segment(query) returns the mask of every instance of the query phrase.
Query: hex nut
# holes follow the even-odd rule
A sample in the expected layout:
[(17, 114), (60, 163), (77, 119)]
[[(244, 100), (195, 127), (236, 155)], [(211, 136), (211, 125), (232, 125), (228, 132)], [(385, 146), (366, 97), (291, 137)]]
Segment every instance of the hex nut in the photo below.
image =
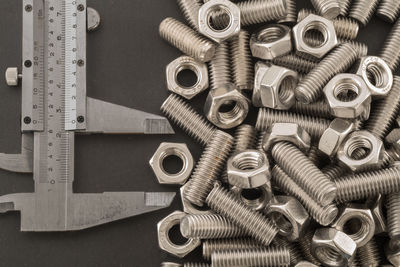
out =
[(252, 98), (252, 102), (255, 107), (263, 107), (263, 103), (261, 101), (261, 92), (260, 88), (261, 86), (261, 82), (267, 71), (267, 70), (273, 65), (267, 62), (262, 62), (260, 61), (255, 64), (255, 71), (254, 86)]
[[(186, 144), (182, 143), (164, 143), (166, 142), (160, 144), (160, 145), (153, 156), (150, 160), (149, 163), (160, 184), (184, 184), (189, 177), (192, 171), (194, 164), (194, 160)], [(182, 168), (178, 173), (174, 174), (167, 173), (163, 167), (163, 162), (167, 157), (174, 155), (178, 157), (182, 160), (183, 165)]]
[(258, 107), (267, 107), (275, 109), (286, 110), (290, 109), (295, 103), (295, 97), (294, 90), (296, 87), (299, 79), (298, 75), (295, 71), (279, 66), (271, 65), (264, 69), (260, 68), (263, 70), (263, 77), (256, 77), (257, 79), (259, 78), (260, 83), (254, 88), (252, 100), (256, 105)]
[(388, 261), (396, 267), (400, 266), (400, 248), (395, 250), (389, 248), (389, 246), (387, 246), (385, 250), (386, 256)]
[[(187, 99), (191, 99), (208, 88), (209, 86), (208, 70), (206, 64), (196, 60), (194, 58), (187, 56), (181, 56), (173, 61), (167, 66), (166, 71), (167, 86), (168, 90), (183, 97)], [(191, 86), (187, 87), (178, 83), (178, 74), (184, 70), (190, 70), (194, 72), (197, 76), (197, 80), (195, 84)]]
[(266, 210), (267, 214), (275, 223), (279, 230), (279, 234), (286, 237), (290, 241), (296, 240), (304, 235), (310, 223), (310, 217), (308, 213), (299, 201), (295, 198), (291, 196), (285, 196), (275, 196), (271, 202), (268, 206)]
[[(241, 124), (247, 116), (249, 110), (250, 102), (247, 97), (246, 97), (240, 92), (237, 89), (233, 84), (227, 84), (225, 85), (210, 91), (206, 100), (204, 111), (208, 120), (218, 127), (224, 129), (228, 129), (233, 128)], [(234, 103), (234, 107), (228, 111), (222, 111), (220, 110), (223, 106)]]
[(374, 135), (367, 131), (355, 131), (350, 134), (342, 144), (339, 149), (337, 153), (337, 158), (341, 164), (349, 168), (351, 171), (356, 172), (372, 169), (377, 167), (381, 165), (383, 159), (384, 153), (384, 149), (383, 142)]
[(375, 225), (375, 235), (387, 232), (387, 227), (386, 218), (384, 214), (382, 209), (383, 207), (384, 199), (383, 195), (379, 194), (379, 195), (367, 201), (367, 206), (371, 211), (374, 219)]
[(252, 35), (250, 39), (250, 48), (253, 56), (261, 59), (270, 60), (280, 56), (285, 55), (291, 52), (292, 50), (291, 29), (287, 26), (279, 24), (272, 24), (268, 25)]
[(184, 197), (184, 191), (187, 184), (184, 185), (180, 187), (180, 195), (184, 212), (191, 215), (196, 215), (213, 214), (213, 211), (210, 209), (205, 205), (203, 207), (199, 207), (193, 204), (188, 200)]
[(312, 240), (311, 248), (311, 252), (319, 261), (324, 263), (324, 266), (337, 267), (347, 266), (350, 261), (355, 254), (357, 245), (349, 236), (342, 232), (336, 229), (332, 228), (320, 228), (316, 230)]
[(361, 58), (360, 63), (358, 69), (356, 73), (361, 76), (364, 80), (372, 96), (376, 98), (383, 97), (388, 95), (393, 85), (393, 74), (390, 68), (386, 62), (382, 58), (374, 56), (369, 56)]
[[(367, 242), (371, 240), (375, 233), (375, 225), (374, 218), (370, 209), (366, 208), (361, 205), (355, 204), (351, 204), (343, 208), (337, 219), (332, 226), (338, 230), (346, 233), (346, 229), (348, 226), (352, 233), (352, 234), (348, 233), (347, 232), (348, 236), (354, 240), (358, 247), (364, 246)], [(347, 224), (350, 223), (350, 225)]]
[[(241, 188), (236, 186), (231, 186), (230, 191), (236, 195), (242, 202), (253, 210), (258, 211), (263, 211), (268, 203), (269, 203), (273, 196), (273, 194), (270, 182), (267, 183), (267, 184), (259, 187), (248, 189)], [(253, 192), (258, 191), (259, 195), (259, 197), (255, 198), (247, 198), (243, 193), (247, 191), (246, 190), (252, 191)]]
[(190, 238), (185, 244), (181, 245), (177, 245), (172, 242), (169, 237), (169, 232), (173, 226), (178, 225), (181, 219), (186, 216), (186, 213), (179, 211), (175, 211), (163, 219), (157, 224), (158, 236), (159, 247), (163, 250), (171, 254), (180, 258), (183, 258), (201, 244), (201, 239), (194, 239)]
[[(333, 22), (328, 19), (322, 17), (314, 14), (310, 14), (293, 27), (293, 34), (295, 47), (298, 54), (303, 55), (307, 55), (316, 58), (322, 58), (332, 49), (337, 46), (338, 42)], [(312, 32), (317, 31), (323, 35), (323, 40), (320, 45), (315, 46), (307, 42), (307, 34)]]
[(267, 152), (271, 150), (274, 144), (278, 142), (283, 141), (289, 142), (294, 144), (300, 149), (305, 152), (306, 152), (310, 149), (311, 139), (310, 135), (301, 127), (297, 124), (293, 123), (274, 123), (272, 127), (268, 133), (264, 135), (263, 144), (263, 149)]
[(350, 133), (355, 130), (355, 125), (352, 121), (336, 118), (331, 122), (329, 126), (324, 132), (319, 141), (318, 148), (322, 152), (330, 157), (334, 157), (336, 154), (341, 144), (347, 136)]
[[(241, 14), (239, 7), (235, 4), (230, 1), (226, 0), (212, 0), (202, 5), (199, 11), (199, 32), (205, 36), (218, 43), (220, 43), (234, 36), (239, 34), (241, 27), (241, 22), (240, 18)], [(211, 20), (212, 16), (221, 12), (228, 15), (229, 19), (228, 25), (223, 29), (217, 29), (212, 25)]]
[(352, 119), (359, 118), (366, 121), (369, 117), (371, 105), (371, 94), (366, 84), (362, 78), (355, 74), (338, 74), (325, 86), (324, 91), (325, 96), (330, 107), (331, 113), (335, 117)]
[(254, 188), (262, 186), (268, 183), (270, 179), (270, 172), (268, 159), (265, 153), (252, 149), (241, 151), (235, 153), (228, 159), (227, 164), (227, 168), (228, 180), (231, 185), (237, 186), (240, 188)]

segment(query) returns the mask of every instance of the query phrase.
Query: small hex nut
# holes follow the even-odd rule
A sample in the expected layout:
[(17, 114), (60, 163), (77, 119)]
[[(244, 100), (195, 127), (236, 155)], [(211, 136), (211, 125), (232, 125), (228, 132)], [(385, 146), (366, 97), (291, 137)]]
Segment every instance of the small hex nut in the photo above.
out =
[(271, 128), (269, 132), (264, 136), (263, 143), (263, 149), (266, 151), (270, 151), (275, 143), (283, 141), (289, 142), (294, 144), (300, 149), (305, 152), (306, 152), (310, 149), (311, 139), (310, 135), (301, 127), (297, 124), (293, 123), (274, 123)]
[(347, 266), (351, 260), (356, 251), (357, 246), (355, 242), (349, 236), (342, 232), (336, 229), (332, 228), (321, 228), (316, 230), (312, 240), (311, 251), (314, 257), (315, 257), (326, 266), (336, 267)]
[[(237, 90), (237, 88), (232, 84), (227, 84), (220, 87), (212, 90), (211, 89), (209, 93), (204, 107), (204, 111), (208, 120), (218, 127), (224, 129), (228, 129), (233, 128), (241, 124), (247, 116), (249, 110), (250, 102), (247, 97)], [(234, 107), (229, 111), (220, 111), (222, 106), (234, 103)]]
[(371, 93), (372, 97), (379, 98), (383, 97), (388, 95), (393, 85), (393, 74), (390, 68), (386, 62), (382, 58), (374, 56), (369, 56), (361, 58), (360, 63), (358, 69), (356, 73), (362, 77)]
[(285, 196), (275, 196), (267, 208), (267, 214), (275, 223), (279, 230), (279, 234), (286, 237), (289, 241), (293, 241), (303, 236), (310, 223), (310, 217), (308, 213), (299, 201), (295, 198), (291, 196)]
[[(220, 43), (234, 36), (239, 34), (241, 28), (241, 24), (240, 19), (241, 13), (239, 7), (235, 4), (230, 1), (226, 0), (212, 0), (202, 5), (199, 11), (199, 32), (205, 36), (218, 43)], [(221, 12), (229, 16), (229, 21), (227, 21), (227, 26), (223, 29), (218, 29), (210, 23), (212, 16), (221, 13)]]
[[(295, 47), (298, 53), (302, 55), (307, 55), (311, 56), (315, 58), (322, 58), (332, 49), (337, 46), (338, 42), (333, 22), (330, 20), (314, 14), (310, 14), (293, 27), (293, 34)], [(307, 33), (310, 33), (310, 31), (317, 31), (322, 34), (324, 39), (321, 45), (311, 45), (307, 40)]]
[(253, 210), (258, 211), (263, 211), (268, 203), (269, 203), (273, 196), (272, 188), (270, 182), (266, 183), (268, 184), (258, 187), (249, 189), (251, 190), (255, 190), (259, 191), (259, 197), (254, 199), (254, 198), (248, 199), (243, 193), (246, 189), (235, 186), (232, 186), (230, 189), (231, 192), (235, 194), (237, 198), (241, 200), (241, 202)]
[(354, 131), (344, 140), (337, 153), (337, 158), (341, 164), (349, 168), (351, 171), (356, 172), (372, 169), (380, 166), (383, 160), (384, 153), (384, 149), (383, 142), (374, 135), (367, 131)]
[[(364, 246), (367, 242), (371, 240), (375, 233), (375, 224), (373, 215), (370, 209), (362, 207), (362, 205), (350, 204), (342, 210), (337, 219), (332, 226), (333, 227), (340, 231), (345, 232), (345, 226), (349, 226), (351, 230), (356, 233), (347, 235), (354, 240), (358, 247)], [(349, 221), (350, 222), (356, 222), (353, 224), (348, 225)]]
[[(182, 143), (164, 143), (166, 142), (160, 144), (160, 145), (153, 156), (150, 160), (149, 163), (158, 180), (159, 184), (184, 184), (189, 177), (192, 171), (194, 164), (194, 160), (186, 144)], [(179, 172), (175, 174), (171, 174), (166, 172), (163, 167), (163, 162), (167, 157), (174, 155), (178, 157), (182, 160), (183, 164), (182, 168)]]
[[(202, 92), (207, 89), (209, 85), (208, 70), (206, 64), (196, 60), (194, 58), (187, 56), (181, 56), (173, 61), (167, 66), (166, 70), (167, 86), (168, 90), (183, 97), (187, 99), (191, 99)], [(184, 86), (179, 83), (177, 78), (179, 73), (184, 70), (190, 70), (194, 72), (197, 76), (197, 80), (195, 84), (189, 87)]]
[(272, 24), (268, 25), (252, 35), (250, 39), (250, 48), (253, 56), (261, 59), (270, 60), (280, 56), (285, 55), (291, 52), (292, 50), (291, 29), (287, 26), (279, 24)]
[(320, 139), (318, 147), (320, 151), (327, 155), (331, 157), (335, 156), (341, 144), (350, 133), (355, 130), (355, 125), (352, 121), (337, 118), (332, 121), (330, 125), (324, 132)]
[(286, 110), (290, 109), (295, 103), (295, 97), (294, 90), (296, 87), (299, 79), (298, 75), (295, 71), (279, 66), (271, 65), (267, 68), (263, 69), (263, 77), (255, 77), (260, 79), (259, 86), (255, 87), (253, 93), (253, 97), (252, 101), (256, 104), (257, 107), (267, 107), (275, 109)]
[(184, 212), (191, 215), (196, 215), (213, 214), (213, 211), (207, 207), (206, 210), (204, 207), (206, 206), (200, 207), (199, 207), (193, 204), (188, 200), (184, 197), (184, 191), (187, 184), (184, 184), (180, 189), (180, 195)]
[(252, 149), (246, 150), (234, 153), (228, 160), (227, 165), (227, 171), (229, 184), (236, 186), (240, 188), (256, 188), (265, 185), (269, 182), (270, 178), (270, 172), (268, 159), (265, 153)]
[(366, 121), (369, 117), (371, 105), (371, 94), (366, 84), (362, 78), (355, 74), (338, 74), (325, 86), (324, 93), (331, 110), (332, 115), (341, 118), (348, 118), (350, 119), (359, 118)]
[(186, 216), (186, 213), (179, 211), (175, 211), (163, 219), (157, 224), (158, 236), (159, 247), (163, 250), (171, 254), (180, 258), (183, 258), (201, 244), (201, 239), (189, 239), (185, 244), (181, 245), (177, 245), (172, 242), (169, 237), (169, 232), (173, 226), (180, 224), (181, 219)]
[(255, 64), (255, 71), (254, 86), (252, 98), (252, 102), (255, 107), (263, 107), (263, 103), (261, 101), (261, 89), (260, 91), (261, 86), (261, 82), (268, 70), (272, 65), (272, 64), (266, 62), (262, 62), (260, 61)]

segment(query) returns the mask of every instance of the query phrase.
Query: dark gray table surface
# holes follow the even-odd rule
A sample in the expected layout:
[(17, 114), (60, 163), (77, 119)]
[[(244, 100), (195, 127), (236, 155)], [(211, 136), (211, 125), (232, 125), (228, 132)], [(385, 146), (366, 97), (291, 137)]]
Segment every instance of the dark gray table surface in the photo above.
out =
[[(164, 70), (166, 65), (181, 54), (178, 50), (167, 44), (158, 36), (158, 25), (163, 18), (170, 16), (183, 20), (175, 0), (88, 0), (88, 4), (100, 12), (102, 20), (101, 28), (88, 35), (87, 83), (89, 96), (153, 113), (160, 114), (159, 107), (168, 94), (165, 84)], [(179, 261), (159, 250), (157, 242), (156, 223), (172, 211), (182, 209), (178, 194), (170, 208), (77, 232), (45, 233), (23, 233), (19, 232), (20, 216), (15, 212), (0, 215), (0, 266), (158, 266), (163, 261)], [(159, 185), (147, 163), (160, 143), (165, 141), (184, 142), (188, 145), (197, 160), (202, 148), (175, 126), (176, 135), (103, 136), (99, 135), (77, 137), (75, 152), (75, 177), (74, 188), (75, 192), (132, 191), (178, 191), (178, 187)], [(2, 73), (10, 66), (21, 66), (22, 4), (20, 0), (1, 0), (0, 8), (0, 152), (17, 153), (20, 148), (20, 120), (21, 100), (20, 87), (15, 88), (7, 87)], [(358, 40), (368, 43), (371, 55), (378, 55), (391, 26), (375, 18), (360, 32)], [(33, 191), (33, 180), (31, 175), (16, 174), (0, 170), (0, 195)], [(201, 112), (206, 93), (191, 102)], [(187, 257), (188, 260), (200, 260), (200, 249)], [(298, 8), (311, 6), (308, 0), (298, 1)], [(252, 111), (248, 119), (248, 123), (254, 123), (257, 111)]]

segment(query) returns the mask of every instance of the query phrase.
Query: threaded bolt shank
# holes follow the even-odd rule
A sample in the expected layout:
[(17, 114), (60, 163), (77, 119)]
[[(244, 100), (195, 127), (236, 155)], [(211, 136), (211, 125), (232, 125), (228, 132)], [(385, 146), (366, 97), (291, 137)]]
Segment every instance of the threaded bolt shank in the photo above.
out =
[(236, 86), (239, 90), (252, 90), (254, 85), (254, 66), (253, 68), (251, 53), (249, 47), (249, 34), (246, 30), (241, 30), (238, 36), (234, 37), (230, 42), (230, 46), (232, 62), (233, 74), (233, 79)]
[(261, 247), (261, 246), (258, 242), (253, 239), (249, 238), (237, 238), (235, 239), (220, 239), (206, 240), (204, 241), (202, 246), (203, 254), (202, 254), (204, 259), (206, 260), (210, 260), (211, 258), (212, 253), (213, 253), (217, 251), (234, 250), (238, 250)]

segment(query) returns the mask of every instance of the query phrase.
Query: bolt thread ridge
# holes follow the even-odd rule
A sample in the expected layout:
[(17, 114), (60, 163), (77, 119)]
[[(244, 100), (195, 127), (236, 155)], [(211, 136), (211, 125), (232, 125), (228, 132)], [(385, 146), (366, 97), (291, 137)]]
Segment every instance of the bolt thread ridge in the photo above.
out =
[(251, 53), (249, 47), (249, 34), (246, 30), (241, 30), (238, 36), (234, 37), (230, 42), (231, 53), (233, 73), (233, 79), (236, 86), (239, 90), (252, 90), (254, 85), (254, 66), (253, 68)]
[(318, 266), (321, 266), (321, 263), (312, 255), (311, 250), (311, 246), (312, 240), (314, 233), (314, 231), (308, 231), (304, 236), (300, 238), (298, 242), (305, 259), (314, 264)]
[(347, 16), (349, 10), (352, 2), (352, 0), (343, 0), (339, 1), (340, 3), (340, 9), (341, 7), (340, 15), (344, 17)]
[(379, 6), (377, 11), (377, 15), (382, 19), (388, 22), (393, 23), (398, 17), (400, 13), (400, 3), (399, 1), (387, 0), (382, 0)]
[(270, 248), (256, 248), (239, 250), (219, 251), (212, 254), (211, 258), (212, 266), (215, 267), (221, 267), (244, 266), (290, 266), (290, 256), (288, 248), (277, 247), (273, 248)]
[(259, 151), (265, 152), (263, 148), (263, 143), (265, 136), (269, 133), (266, 131), (259, 131), (257, 138), (256, 149)]
[(336, 180), (340, 177), (341, 177), (346, 173), (346, 169), (341, 166), (334, 164), (330, 164), (321, 169), (322, 173), (323, 173), (329, 178), (334, 181), (335, 180)]
[(323, 161), (324, 157), (318, 148), (318, 144), (312, 144), (309, 151), (308, 150), (307, 156), (310, 161), (316, 166), (318, 167), (320, 166), (322, 161)]
[(162, 21), (159, 27), (159, 33), (161, 37), (180, 50), (184, 53), (193, 57), (202, 62), (206, 62), (212, 59), (214, 55), (216, 48), (216, 44), (202, 36), (188, 26), (171, 17), (168, 17)]
[(293, 113), (292, 112), (275, 110), (266, 108), (261, 108), (259, 111), (256, 124), (256, 129), (260, 131), (265, 131), (275, 123), (281, 122), (282, 123), (296, 123), (309, 133), (311, 137), (316, 138), (320, 138), (324, 132), (330, 125), (330, 121), (325, 119)]
[(182, 235), (187, 238), (212, 239), (225, 238), (240, 237), (245, 236), (245, 232), (226, 218), (220, 215), (216, 214), (207, 214), (203, 215), (187, 215), (181, 220), (180, 227)]
[(202, 248), (202, 252), (203, 257), (206, 261), (211, 259), (212, 252), (213, 253), (217, 251), (233, 250), (242, 249), (247, 249), (261, 247), (261, 246), (258, 242), (251, 238), (239, 238), (235, 239), (217, 239), (205, 240), (203, 243)]
[(369, 197), (373, 197), (379, 194), (386, 194), (400, 190), (400, 169), (397, 167), (393, 167), (384, 169), (366, 172), (361, 173), (342, 177), (334, 181), (337, 188), (336, 201), (340, 203), (347, 202), (355, 200), (364, 199)]
[(331, 19), (337, 16), (340, 12), (340, 4), (338, 0), (311, 0), (311, 2), (314, 7), (317, 11), (317, 12), (323, 16), (329, 15), (330, 19)]
[(368, 243), (363, 246), (358, 248), (357, 251), (357, 255), (360, 262), (360, 266), (365, 267), (376, 267), (380, 266), (381, 258), (380, 259), (379, 249), (375, 239), (373, 237)]
[(209, 123), (205, 118), (200, 115), (187, 103), (183, 99), (176, 95), (172, 94), (164, 101), (161, 107), (161, 111), (171, 120), (186, 132), (198, 142), (205, 146), (208, 143), (216, 131), (216, 128)]
[(212, 91), (227, 84), (231, 82), (230, 59), (229, 52), (229, 47), (227, 42), (225, 42), (220, 44), (216, 51), (214, 56), (209, 63), (210, 83), (210, 87)]
[(274, 238), (278, 232), (277, 227), (267, 218), (261, 213), (257, 211), (254, 211), (239, 200), (233, 193), (228, 191), (217, 184), (216, 184), (211, 192), (208, 196), (206, 202), (210, 208), (221, 214), (229, 219), (234, 223), (245, 230), (248, 234), (265, 246), (268, 246)]
[(397, 193), (392, 193), (387, 196), (387, 225), (388, 233), (390, 238), (398, 238), (400, 235), (400, 192), (395, 192)]
[(319, 101), (312, 103), (308, 104), (304, 104), (299, 102), (296, 102), (294, 106), (290, 109), (294, 112), (309, 116), (324, 118), (328, 119), (332, 119), (335, 117), (330, 113), (331, 111), (330, 106), (323, 100), (319, 100)]
[(273, 147), (271, 152), (272, 156), (276, 162), (297, 184), (322, 206), (325, 206), (331, 203), (335, 197), (336, 191), (336, 185), (327, 177), (308, 159), (306, 155), (299, 150), (296, 146), (288, 142), (278, 142)]
[(251, 1), (246, 1), (238, 3), (237, 4), (240, 9), (241, 13), (241, 24), (244, 26), (252, 24), (257, 24), (270, 21), (277, 20), (284, 18), (287, 14), (287, 6), (285, 0), (271, 0), (267, 1), (261, 0), (249, 0)]
[(329, 205), (324, 207), (320, 205), (312, 198), (299, 186), (293, 181), (291, 177), (286, 174), (278, 165), (275, 165), (272, 170), (272, 180), (280, 189), (289, 194), (297, 198), (301, 202), (304, 207), (315, 220), (322, 225), (326, 226), (332, 223), (336, 217), (338, 213), (337, 207), (333, 205)]
[(201, 6), (201, 2), (198, 0), (177, 0), (178, 5), (180, 8), (186, 20), (190, 26), (194, 29), (198, 29), (198, 13)]
[(379, 4), (380, 0), (355, 0), (352, 5), (350, 12), (349, 17), (353, 18), (360, 22), (365, 26), (370, 20), (375, 11)]
[(278, 23), (296, 23), (297, 19), (296, 8), (296, 0), (286, 0), (287, 12), (287, 13), (286, 17), (283, 18), (278, 21)]
[(217, 130), (206, 147), (192, 174), (191, 178), (185, 187), (184, 193), (184, 197), (192, 203), (202, 207), (207, 196), (212, 189), (214, 183), (217, 179), (230, 153), (233, 143), (233, 137), (223, 131)]
[(306, 104), (314, 102), (318, 100), (322, 94), (322, 90), (328, 81), (337, 74), (345, 71), (356, 61), (357, 57), (357, 52), (351, 44), (344, 43), (346, 44), (342, 44), (336, 48), (329, 54), (312, 70), (300, 81), (295, 91), (296, 97), (299, 101)]
[(393, 86), (388, 96), (384, 98), (377, 101), (374, 104), (372, 111), (368, 120), (365, 125), (365, 129), (369, 131), (373, 134), (382, 139), (390, 132), (392, 125), (396, 118), (396, 117), (400, 110), (400, 76), (394, 76), (394, 81)]
[(210, 267), (210, 265), (206, 263), (185, 263), (184, 262), (183, 267)]
[(400, 20), (397, 20), (397, 21), (392, 28), (385, 42), (382, 50), (380, 56), (382, 59), (386, 61), (392, 71), (396, 70), (399, 64), (400, 60)]
[(298, 262), (302, 261), (303, 256), (298, 246), (297, 242), (290, 242), (283, 238), (278, 237), (273, 240), (273, 244), (277, 247), (283, 247), (288, 249), (289, 250), (290, 258), (290, 264), (291, 266), (295, 266)]
[(288, 68), (304, 74), (308, 74), (311, 70), (317, 66), (317, 62), (315, 62), (311, 60), (303, 58), (293, 53), (290, 54), (278, 57), (274, 59), (273, 58), (273, 63), (276, 65)]

